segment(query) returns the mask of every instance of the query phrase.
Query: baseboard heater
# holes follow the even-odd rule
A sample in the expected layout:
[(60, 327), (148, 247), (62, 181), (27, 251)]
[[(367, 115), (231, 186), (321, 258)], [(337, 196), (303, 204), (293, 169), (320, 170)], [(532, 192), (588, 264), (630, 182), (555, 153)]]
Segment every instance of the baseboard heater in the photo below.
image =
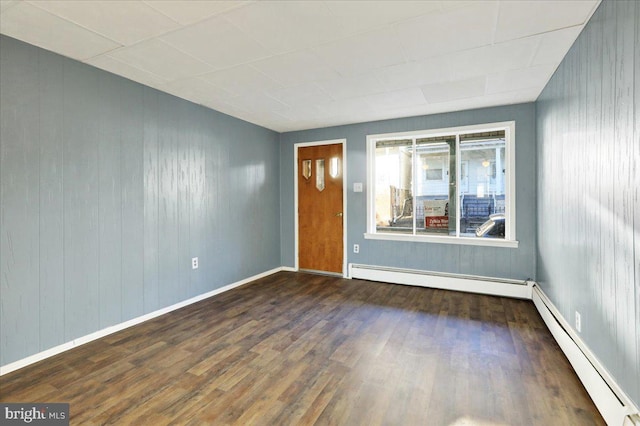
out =
[(620, 388), (604, 367), (574, 330), (570, 326), (539, 286), (534, 285), (532, 293), (532, 300), (548, 328), (566, 356), (602, 416), (608, 425), (640, 426), (640, 416), (637, 408)]
[(392, 283), (467, 292), (526, 299), (531, 299), (532, 282), (524, 280), (501, 279), (481, 276), (399, 268), (357, 264), (349, 264), (349, 277), (353, 278)]

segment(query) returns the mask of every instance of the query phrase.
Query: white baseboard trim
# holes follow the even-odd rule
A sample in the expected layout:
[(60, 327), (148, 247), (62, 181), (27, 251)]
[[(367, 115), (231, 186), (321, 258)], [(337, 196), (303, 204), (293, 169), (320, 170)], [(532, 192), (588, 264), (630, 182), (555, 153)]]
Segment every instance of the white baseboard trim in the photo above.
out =
[(14, 371), (68, 350), (141, 323), (205, 299), (238, 287), (259, 279), (287, 269), (283, 267), (278, 267), (233, 283), (175, 304), (132, 319), (103, 329), (78, 338), (19, 360), (0, 367), (0, 376)]
[(416, 286), (475, 293), (525, 299), (531, 299), (532, 282), (506, 279), (498, 279), (489, 277), (444, 273), (429, 271), (367, 265), (349, 264), (349, 277), (353, 278)]
[(566, 356), (597, 408), (608, 425), (634, 425), (634, 414), (638, 416), (638, 410), (603, 366), (580, 337), (573, 329), (538, 285), (534, 285), (532, 296), (533, 302), (548, 328)]
[(297, 272), (297, 269), (293, 267), (287, 267), (283, 266), (282, 268), (281, 266), (281, 271), (292, 272)]

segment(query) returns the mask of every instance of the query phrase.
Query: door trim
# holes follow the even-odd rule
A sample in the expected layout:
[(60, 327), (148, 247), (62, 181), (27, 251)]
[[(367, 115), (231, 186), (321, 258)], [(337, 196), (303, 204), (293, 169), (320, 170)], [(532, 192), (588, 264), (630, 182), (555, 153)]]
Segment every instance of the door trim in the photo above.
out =
[(343, 206), (343, 254), (342, 277), (347, 277), (347, 256), (348, 252), (347, 247), (347, 225), (348, 221), (347, 202), (347, 160), (346, 139), (337, 139), (331, 140), (309, 142), (294, 143), (294, 235), (294, 244), (295, 266), (295, 271), (299, 271), (299, 246), (298, 242), (299, 238), (298, 207), (298, 148), (313, 146), (340, 144), (342, 145), (342, 164), (341, 166), (343, 175), (343, 198), (342, 202)]

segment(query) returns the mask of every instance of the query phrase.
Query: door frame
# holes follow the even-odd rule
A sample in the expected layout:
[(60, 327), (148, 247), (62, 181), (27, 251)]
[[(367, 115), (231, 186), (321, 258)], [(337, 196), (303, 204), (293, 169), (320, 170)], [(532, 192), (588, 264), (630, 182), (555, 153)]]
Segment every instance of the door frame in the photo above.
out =
[(338, 139), (321, 141), (295, 143), (294, 148), (294, 235), (295, 271), (299, 271), (299, 242), (298, 197), (298, 149), (303, 147), (338, 144), (342, 144), (342, 162), (341, 166), (343, 181), (343, 198), (342, 202), (343, 208), (343, 225), (342, 229), (343, 235), (343, 255), (342, 276), (347, 278), (347, 216), (347, 161), (346, 138), (342, 139)]

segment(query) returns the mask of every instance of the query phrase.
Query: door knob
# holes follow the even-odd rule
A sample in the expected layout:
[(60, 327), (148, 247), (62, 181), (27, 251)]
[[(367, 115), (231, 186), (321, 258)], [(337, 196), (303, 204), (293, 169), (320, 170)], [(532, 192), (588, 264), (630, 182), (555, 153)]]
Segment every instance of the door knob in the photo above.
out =
[(334, 216), (339, 217), (343, 217), (343, 212), (339, 212)]

